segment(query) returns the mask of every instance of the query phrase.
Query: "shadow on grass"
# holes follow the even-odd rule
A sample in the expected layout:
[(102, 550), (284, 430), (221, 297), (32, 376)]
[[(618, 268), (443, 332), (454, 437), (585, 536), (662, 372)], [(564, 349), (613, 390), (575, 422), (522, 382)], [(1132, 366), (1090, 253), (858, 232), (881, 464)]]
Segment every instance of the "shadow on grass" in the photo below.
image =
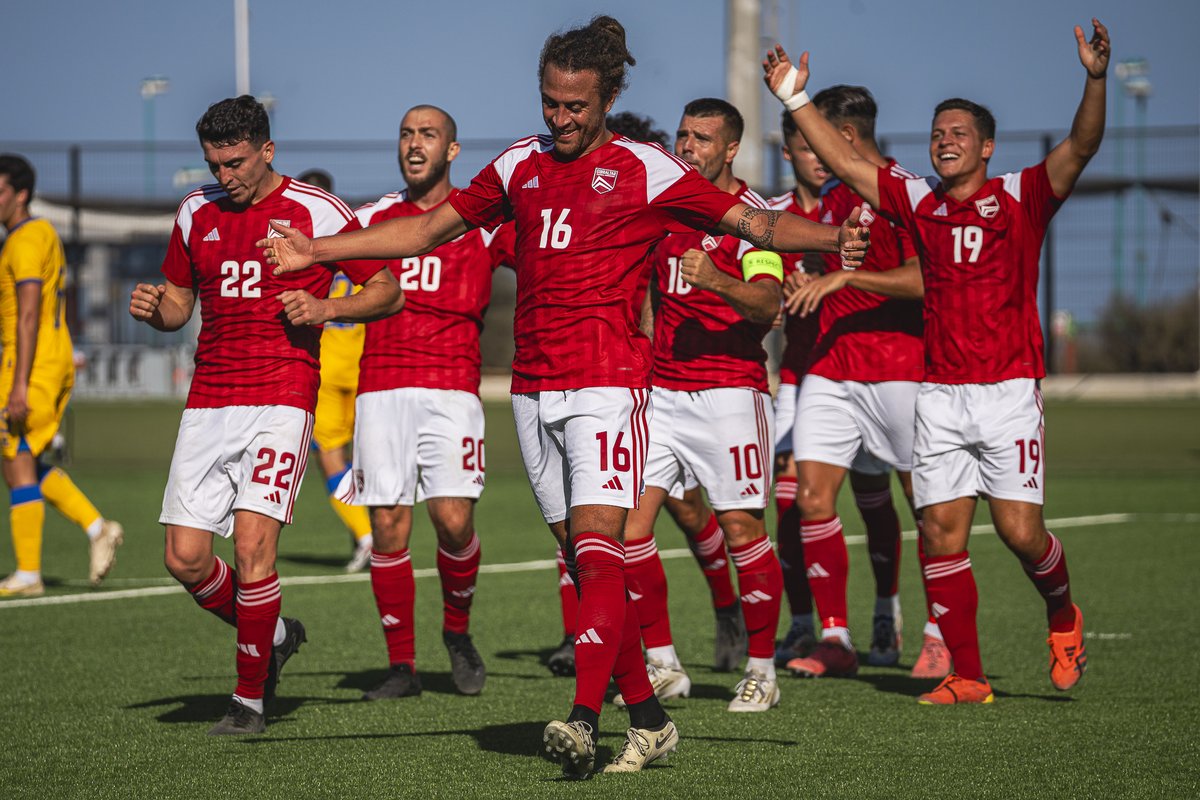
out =
[(537, 649), (514, 650), (503, 650), (495, 652), (494, 657), (499, 659), (517, 661), (532, 661), (544, 666), (548, 663), (550, 656), (556, 652), (559, 646), (558, 645), (549, 647)]
[(351, 556), (337, 556), (290, 553), (290, 554), (277, 554), (277, 561), (299, 565), (344, 568)]
[[(230, 704), (230, 694), (194, 694), (168, 697), (124, 706), (126, 710), (166, 707), (156, 718), (160, 722), (171, 724), (184, 723), (210, 722), (214, 723), (223, 717)], [(278, 697), (267, 706), (267, 719), (268, 723), (290, 715), (302, 706), (309, 703), (336, 704), (342, 701), (318, 698)]]

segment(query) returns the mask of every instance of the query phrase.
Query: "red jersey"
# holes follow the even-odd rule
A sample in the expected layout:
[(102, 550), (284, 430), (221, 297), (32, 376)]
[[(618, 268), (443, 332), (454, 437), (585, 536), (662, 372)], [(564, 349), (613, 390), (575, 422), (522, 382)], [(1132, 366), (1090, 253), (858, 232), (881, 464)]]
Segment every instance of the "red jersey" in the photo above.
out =
[[(492, 273), (499, 265), (513, 263), (513, 226), (505, 226), (492, 233), (476, 229), (442, 245), (427, 254), (387, 262), (405, 294), (405, 305), (400, 313), (367, 324), (357, 393), (361, 394), (406, 387), (459, 390), (477, 394), (480, 380), (480, 335), (491, 294)], [(355, 213), (363, 227), (390, 219), (426, 213), (401, 190), (359, 208)]]
[(361, 228), (350, 209), (334, 195), (284, 176), (279, 187), (261, 201), (246, 208), (235, 207), (219, 185), (207, 185), (186, 196), (178, 210), (162, 271), (171, 284), (195, 290), (200, 302), (201, 324), (187, 408), (205, 408), (247, 405), (283, 405), (314, 411), (319, 378), (320, 326), (294, 326), (283, 316), (279, 293), (300, 288), (319, 298), (327, 298), (334, 274), (339, 269), (359, 285), (383, 268), (380, 262), (351, 261), (275, 276), (254, 243), (264, 238), (279, 236), (268, 226), (271, 219), (296, 228), (309, 237), (326, 236)]
[(947, 384), (992, 383), (1018, 378), (1044, 377), (1043, 344), (1037, 304), (1038, 263), (1040, 251), (1048, 223), (1064, 199), (1054, 196), (1044, 162), (1019, 172), (991, 178), (972, 196), (961, 203), (948, 196), (937, 178), (918, 178), (897, 167), (879, 168), (880, 211), (908, 229), (921, 262), (925, 288), (924, 307), (927, 381)]
[[(819, 333), (819, 316), (815, 314), (803, 317), (785, 312), (784, 321), (785, 344), (780, 364), (780, 383), (798, 385), (807, 371), (810, 355)], [(773, 210), (790, 212), (815, 223), (820, 218), (820, 204), (806, 212), (793, 191), (773, 198), (767, 204)], [(785, 276), (803, 268), (805, 253), (781, 253), (784, 263)]]
[[(672, 233), (657, 246), (652, 257), (658, 300), (655, 316), (652, 353), (654, 362), (653, 385), (667, 389), (689, 391), (729, 387), (751, 387), (764, 392), (769, 391), (765, 366), (766, 355), (761, 341), (772, 326), (748, 321), (717, 293), (693, 287), (682, 278), (679, 264), (684, 252), (693, 248), (705, 251), (719, 271), (743, 281), (742, 256), (753, 249), (751, 245), (730, 235), (715, 235), (692, 231), (687, 233)], [(740, 188), (735, 197), (751, 207), (766, 208), (766, 202), (739, 180)], [(776, 280), (770, 275), (759, 275), (751, 280)]]
[[(848, 286), (822, 299), (819, 315), (819, 334), (810, 359), (808, 372), (835, 381), (881, 382), (886, 381), (922, 381), (925, 372), (921, 301), (890, 298)], [(908, 234), (871, 210), (860, 197), (841, 181), (832, 181), (824, 188), (821, 201), (822, 222), (839, 225), (856, 206), (863, 206), (860, 223), (871, 232), (870, 250), (859, 270), (881, 272), (899, 267), (916, 253)], [(826, 273), (843, 269), (839, 254), (825, 254)]]
[(651, 249), (665, 236), (668, 224), (704, 230), (713, 229), (738, 198), (719, 190), (683, 162), (660, 147), (617, 136), (586, 155), (566, 162), (555, 159), (552, 138), (547, 135), (526, 138), (510, 146), (449, 202), (470, 225), (491, 229), (508, 220), (515, 220), (517, 292), (514, 326), (515, 349), (512, 386), (513, 393), (604, 387), (648, 388), (651, 363), (648, 340), (638, 329), (641, 309), (636, 284)]

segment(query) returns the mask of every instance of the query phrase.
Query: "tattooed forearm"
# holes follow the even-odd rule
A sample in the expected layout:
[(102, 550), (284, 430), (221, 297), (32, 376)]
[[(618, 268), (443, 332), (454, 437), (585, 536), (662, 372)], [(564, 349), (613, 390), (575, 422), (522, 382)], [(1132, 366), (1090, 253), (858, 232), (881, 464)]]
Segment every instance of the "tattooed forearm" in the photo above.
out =
[(762, 249), (772, 250), (776, 224), (783, 212), (747, 207), (738, 220), (737, 227), (738, 237)]

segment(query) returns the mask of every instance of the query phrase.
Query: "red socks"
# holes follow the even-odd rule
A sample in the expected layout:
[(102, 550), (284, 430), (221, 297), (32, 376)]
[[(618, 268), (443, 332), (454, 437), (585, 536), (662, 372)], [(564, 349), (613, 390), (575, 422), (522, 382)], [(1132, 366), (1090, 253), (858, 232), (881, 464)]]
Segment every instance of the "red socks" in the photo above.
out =
[[(575, 705), (585, 707), (599, 714), (602, 707), (605, 691), (612, 676), (625, 635), (627, 610), (633, 612), (633, 605), (627, 601), (624, 573), (624, 547), (614, 539), (592, 532), (584, 532), (573, 537), (580, 594), (575, 643), (576, 677)], [(633, 636), (637, 643), (640, 660), (640, 643), (635, 613)], [(641, 668), (645, 675), (644, 661)]]
[(848, 627), (848, 617), (846, 592), (848, 573), (848, 556), (841, 522), (837, 516), (830, 519), (803, 521), (801, 525), (801, 536), (808, 583), (813, 596), (823, 629)]
[(560, 547), (556, 558), (559, 576), (559, 593), (564, 635), (574, 636), (578, 611), (578, 592), (570, 573), (564, 549)]
[(953, 661), (955, 673), (964, 678), (976, 680), (983, 677), (976, 624), (978, 595), (967, 551), (955, 555), (927, 557), (923, 571), (926, 590), (931, 609)]
[(870, 557), (875, 580), (877, 597), (891, 597), (897, 595), (901, 546), (901, 536), (900, 521), (893, 503), (890, 487), (876, 492), (854, 493), (856, 504), (865, 523), (868, 552)]
[(411, 560), (408, 547), (394, 553), (382, 553), (373, 549), (371, 557), (371, 582), (385, 637), (390, 665), (406, 664), (415, 669), (415, 653), (413, 607), (415, 595), (415, 585)]
[(269, 662), (273, 655), (273, 640), (281, 605), (281, 596), (277, 573), (273, 573), (265, 579), (252, 583), (243, 582), (237, 588), (236, 611), (237, 648), (236, 662), (238, 679), (235, 696), (250, 700), (262, 700)]
[(728, 556), (723, 533), (719, 526), (716, 515), (712, 514), (702, 531), (693, 539), (688, 537), (689, 546), (709, 585), (714, 608), (726, 608), (737, 602), (737, 595), (734, 591), (728, 568)]
[(639, 625), (639, 607), (631, 597), (627, 597), (625, 619), (619, 651), (613, 669), (612, 676), (627, 705), (631, 706), (649, 699), (653, 695), (654, 691), (648, 675), (641, 645), (645, 629)]
[(774, 658), (775, 648), (775, 638), (780, 610), (783, 581), (780, 565), (768, 537), (764, 535), (760, 538), (743, 545), (731, 548), (730, 553), (737, 570), (741, 604), (748, 635), (748, 655), (753, 658)]
[(468, 632), (469, 622), (469, 613), (476, 587), (476, 582), (481, 558), (480, 543), (476, 534), (472, 532), (470, 539), (463, 549), (455, 552), (448, 551), (439, 545), (437, 553), (437, 567), (442, 586), (444, 617), (443, 628), (447, 631), (464, 634)]
[(1075, 614), (1071, 596), (1067, 566), (1061, 543), (1053, 534), (1048, 532), (1049, 541), (1046, 551), (1035, 564), (1023, 563), (1025, 571), (1045, 601), (1051, 632), (1066, 632), (1072, 630), (1075, 622)]
[(668, 607), (668, 590), (666, 578), (654, 537), (627, 543), (625, 550), (625, 584), (631, 599), (637, 607), (637, 615), (640, 625), (640, 638), (647, 648), (672, 645), (672, 639)]
[(220, 557), (215, 557), (214, 569), (208, 578), (188, 589), (199, 606), (212, 613), (230, 625), (236, 625), (236, 616), (235, 595), (237, 591), (237, 578), (236, 571), (232, 569)]
[(813, 599), (805, 572), (804, 552), (801, 536), (800, 512), (795, 503), (797, 488), (797, 478), (781, 475), (776, 481), (775, 500), (778, 520), (777, 531), (778, 556), (781, 566), (784, 586), (788, 599), (790, 612), (793, 617), (806, 617), (812, 615)]

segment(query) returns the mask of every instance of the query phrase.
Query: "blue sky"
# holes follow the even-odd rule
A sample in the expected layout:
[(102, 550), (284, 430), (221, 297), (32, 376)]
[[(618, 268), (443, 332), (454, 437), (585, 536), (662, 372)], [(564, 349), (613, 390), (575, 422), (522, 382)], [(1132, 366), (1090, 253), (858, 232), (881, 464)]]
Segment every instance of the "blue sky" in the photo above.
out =
[[(603, 11), (624, 22), (638, 64), (618, 108), (648, 113), (670, 131), (685, 100), (724, 93), (724, 0), (648, 0), (489, 2), (462, 0), (436, 3), (290, 0), (251, 0), (252, 91), (278, 97), (274, 136), (279, 140), (391, 139), (403, 109), (422, 101), (442, 105), (458, 118), (461, 137), (511, 139), (541, 129), (535, 73), (538, 51), (546, 35)], [(1200, 3), (1193, 0), (998, 0), (986, 3), (975, 0), (801, 0), (778, 3), (781, 39), (791, 50), (811, 49), (815, 87), (846, 81), (870, 85), (881, 105), (879, 128), (883, 133), (925, 130), (933, 104), (947, 96), (965, 95), (991, 106), (1003, 130), (1066, 128), (1081, 91), (1083, 78), (1070, 29), (1096, 15), (1111, 28), (1117, 57), (1144, 56), (1150, 59), (1154, 95), (1149, 102), (1149, 124), (1195, 124), (1200, 118), (1200, 69), (1196, 68), (1194, 36), (1200, 25)], [(234, 92), (233, 0), (129, 0), (119, 3), (45, 1), (8, 4), (3, 15), (6, 28), (0, 141), (141, 140), (142, 134), (141, 78), (159, 73), (170, 78), (171, 90), (156, 101), (157, 138), (186, 140), (206, 105)]]

